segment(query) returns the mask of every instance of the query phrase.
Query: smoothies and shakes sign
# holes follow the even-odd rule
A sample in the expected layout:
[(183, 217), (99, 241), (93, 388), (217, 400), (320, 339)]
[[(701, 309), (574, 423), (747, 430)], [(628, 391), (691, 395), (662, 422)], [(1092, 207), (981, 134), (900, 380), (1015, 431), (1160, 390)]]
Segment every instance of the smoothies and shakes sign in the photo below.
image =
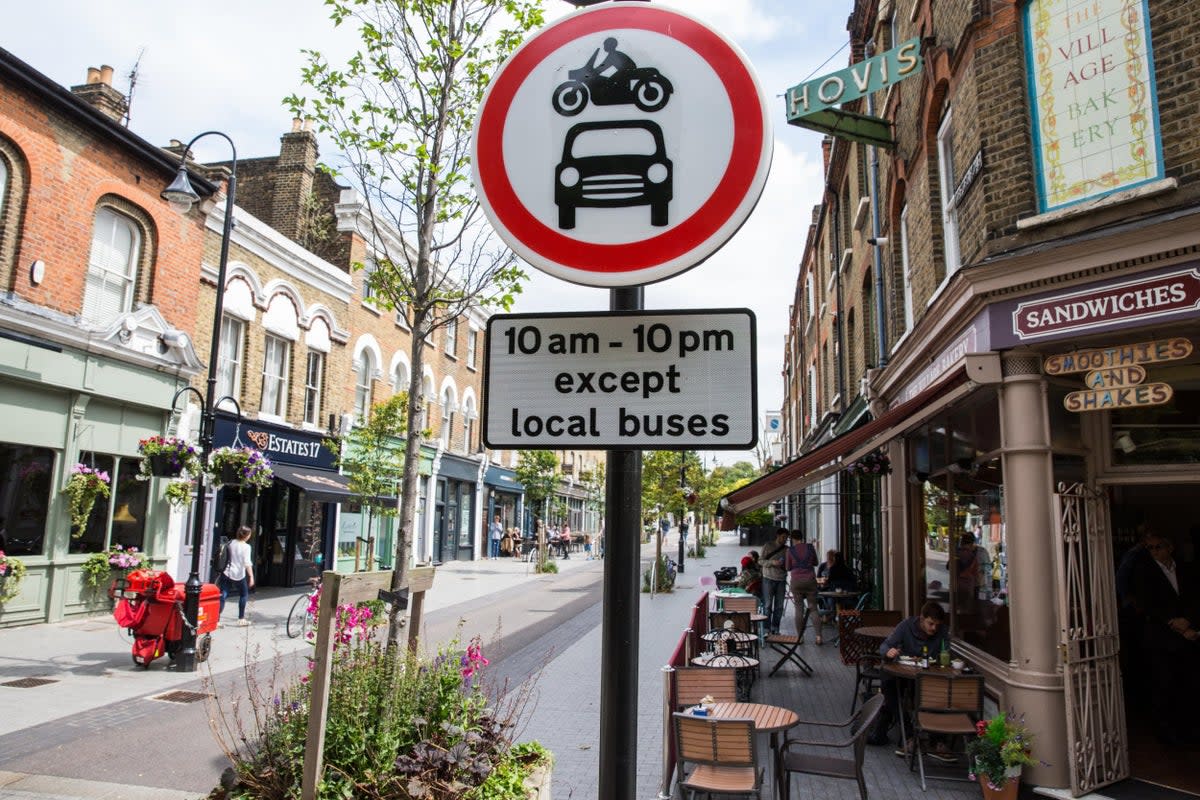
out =
[(1162, 177), (1163, 169), (1158, 124), (1147, 0), (1031, 0), (1024, 10), (1031, 104), (1035, 118), (1035, 154), (1038, 167), (1039, 204), (1043, 212), (1097, 197)]

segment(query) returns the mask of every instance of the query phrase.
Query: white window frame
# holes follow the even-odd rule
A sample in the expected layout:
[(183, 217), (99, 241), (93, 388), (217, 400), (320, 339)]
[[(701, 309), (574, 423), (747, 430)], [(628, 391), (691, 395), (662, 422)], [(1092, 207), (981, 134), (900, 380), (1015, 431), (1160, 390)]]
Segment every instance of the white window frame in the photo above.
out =
[(222, 317), (220, 347), (218, 356), (217, 387), (217, 406), (221, 405), (220, 400), (227, 396), (241, 403), (240, 391), (242, 376), (246, 322), (227, 314)]
[(394, 385), (395, 393), (406, 392), (409, 390), (410, 372), (406, 363), (402, 361), (398, 361), (392, 373), (392, 380)]
[(902, 209), (899, 220), (902, 276), (903, 285), (904, 333), (910, 332), (915, 323), (914, 313), (913, 290), (909, 244), (908, 221), (908, 207), (906, 204)]
[(818, 389), (817, 384), (817, 377), (815, 365), (811, 365), (808, 369), (809, 397), (809, 430), (814, 429), (818, 423), (817, 416), (818, 402), (817, 393)]
[(260, 413), (281, 419), (286, 417), (288, 398), (291, 342), (278, 336), (268, 333), (264, 337), (262, 380), (260, 399)]
[(7, 163), (4, 158), (0, 158), (0, 220), (2, 220), (8, 190), (9, 174)]
[(441, 413), (442, 417), (441, 424), (440, 437), (444, 449), (449, 450), (452, 439), (452, 430), (454, 419), (454, 402), (452, 394), (448, 387), (442, 392), (441, 405)]
[(937, 132), (939, 182), (940, 186), (945, 267), (947, 279), (961, 267), (961, 259), (957, 210), (953, 202), (953, 195), (955, 187), (952, 110), (948, 107)]
[(812, 275), (811, 270), (806, 273), (805, 280), (805, 295), (807, 307), (807, 318), (811, 320), (815, 312), (815, 299)]
[(452, 358), (456, 358), (458, 320), (455, 318), (451, 318), (444, 327), (444, 340), (443, 345), (445, 354)]
[(358, 367), (355, 383), (354, 408), (355, 418), (360, 423), (365, 422), (369, 416), (371, 404), (371, 394), (374, 365), (370, 351), (364, 349), (359, 358)]
[(463, 452), (470, 454), (473, 442), (473, 436), (474, 420), (472, 415), (473, 409), (469, 408), (464, 412), (464, 445)]
[(324, 365), (324, 353), (314, 350), (307, 351), (305, 370), (305, 391), (304, 422), (311, 425), (320, 426)]
[[(131, 218), (107, 206), (100, 206), (96, 211), (85, 279), (82, 316), (87, 321), (101, 325), (110, 323), (120, 314), (128, 312), (132, 307), (138, 265), (142, 249), (142, 236), (140, 226)], [(119, 232), (126, 232), (129, 237), (128, 249), (122, 253), (118, 244)], [(115, 304), (107, 300), (114, 290), (121, 295)]]
[(468, 332), (467, 367), (470, 369), (476, 369), (476, 365), (479, 331), (473, 328), (469, 328)]
[(363, 275), (361, 297), (363, 304), (375, 308), (376, 306), (375, 297), (376, 295), (370, 284), (369, 278), (378, 270), (378, 263), (373, 259), (368, 259), (363, 262), (363, 267), (362, 271)]

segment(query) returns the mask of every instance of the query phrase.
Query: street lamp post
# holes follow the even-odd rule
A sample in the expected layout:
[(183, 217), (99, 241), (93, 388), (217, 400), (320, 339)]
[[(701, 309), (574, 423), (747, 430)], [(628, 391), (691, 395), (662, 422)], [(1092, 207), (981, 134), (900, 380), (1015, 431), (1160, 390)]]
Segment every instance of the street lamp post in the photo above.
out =
[[(215, 423), (215, 400), (221, 327), (223, 315), (223, 295), (226, 279), (228, 254), (233, 223), (233, 210), (235, 202), (237, 157), (236, 148), (229, 136), (219, 131), (206, 131), (194, 137), (184, 149), (180, 165), (174, 180), (160, 195), (178, 212), (187, 213), (200, 198), (187, 175), (187, 157), (197, 140), (213, 134), (226, 140), (232, 151), (231, 170), (227, 184), (225, 213), (220, 250), (206, 390), (201, 406), (199, 437), (201, 463), (206, 466), (212, 449)], [(176, 661), (177, 671), (190, 672), (196, 670), (196, 631), (198, 624), (201, 583), (199, 574), (201, 545), (203, 540), (207, 501), (205, 473), (202, 469), (196, 480), (197, 495), (193, 515), (192, 546), (190, 572), (185, 585), (184, 618), (180, 649)]]

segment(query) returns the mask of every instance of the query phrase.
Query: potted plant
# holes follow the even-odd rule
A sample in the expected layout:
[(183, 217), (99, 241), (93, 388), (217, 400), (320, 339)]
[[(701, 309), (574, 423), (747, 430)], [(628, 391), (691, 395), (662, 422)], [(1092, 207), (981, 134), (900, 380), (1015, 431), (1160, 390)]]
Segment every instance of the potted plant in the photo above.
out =
[(20, 592), (21, 584), (26, 572), (26, 568), (23, 562), (18, 558), (6, 555), (4, 551), (0, 549), (0, 606), (17, 596)]
[(92, 554), (81, 566), (84, 584), (91, 589), (97, 591), (104, 589), (110, 582), (114, 571), (127, 572), (147, 566), (147, 557), (135, 545), (126, 548), (114, 543), (108, 550)]
[(845, 467), (845, 472), (850, 475), (873, 476), (883, 476), (891, 473), (890, 460), (886, 454), (879, 451), (874, 451), (865, 455), (857, 461), (851, 463)]
[(223, 447), (215, 450), (210, 454), (209, 470), (216, 482), (226, 485), (235, 485), (245, 489), (259, 490), (270, 487), (273, 479), (273, 472), (269, 461), (259, 450), (243, 447)]
[(171, 506), (178, 508), (185, 508), (190, 504), (195, 492), (195, 485), (193, 481), (187, 480), (174, 480), (167, 483), (164, 494), (167, 501)]
[(143, 457), (141, 472), (142, 476), (176, 477), (185, 472), (192, 474), (198, 472), (199, 461), (198, 454), (194, 447), (183, 439), (167, 436), (152, 436), (139, 441), (139, 452)]
[(976, 726), (978, 737), (967, 744), (966, 751), (972, 765), (971, 778), (978, 778), (985, 800), (1012, 800), (1017, 794), (1022, 767), (1039, 763), (1032, 756), (1033, 735), (1020, 720), (1014, 721), (1003, 712), (991, 719), (979, 721)]
[(110, 494), (110, 478), (107, 472), (78, 462), (71, 468), (71, 473), (63, 492), (67, 494), (72, 523), (72, 538), (81, 538), (95, 502), (98, 497), (108, 498)]

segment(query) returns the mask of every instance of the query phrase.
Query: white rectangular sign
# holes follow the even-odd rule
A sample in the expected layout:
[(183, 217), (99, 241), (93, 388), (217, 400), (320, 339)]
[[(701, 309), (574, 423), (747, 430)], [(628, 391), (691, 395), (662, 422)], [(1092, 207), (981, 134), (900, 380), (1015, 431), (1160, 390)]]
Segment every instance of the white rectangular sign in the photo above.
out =
[(756, 319), (748, 308), (680, 311), (497, 315), (488, 320), (484, 386), (484, 442), (497, 449), (750, 449), (757, 444)]

